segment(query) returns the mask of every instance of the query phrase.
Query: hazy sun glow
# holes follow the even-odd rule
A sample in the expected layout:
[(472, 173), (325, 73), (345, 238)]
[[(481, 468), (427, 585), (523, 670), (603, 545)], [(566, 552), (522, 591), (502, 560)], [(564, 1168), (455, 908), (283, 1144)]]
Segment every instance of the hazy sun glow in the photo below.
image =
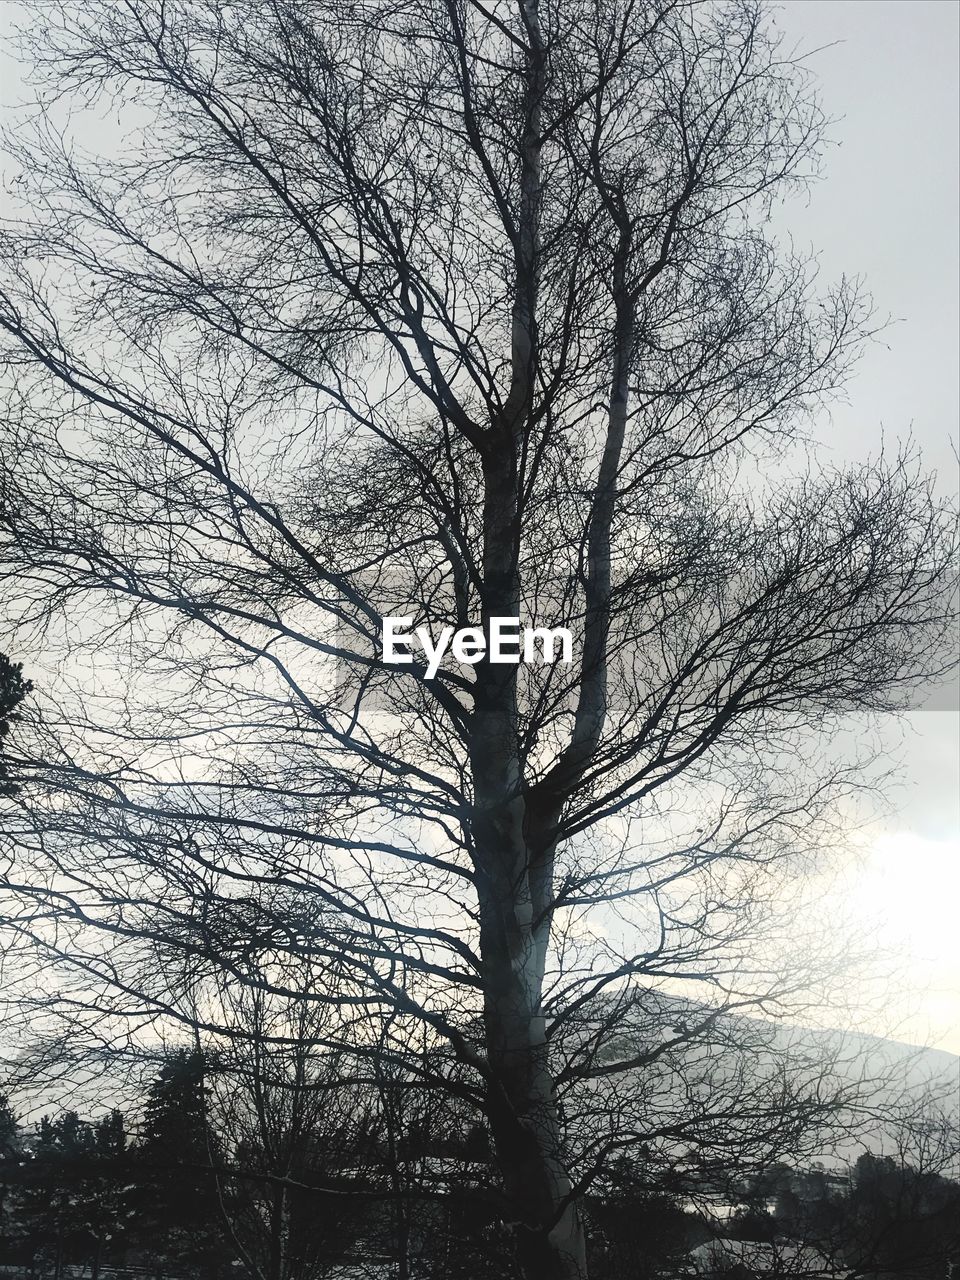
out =
[(960, 838), (931, 839), (906, 830), (884, 832), (871, 840), (841, 889), (843, 910), (876, 939), (878, 957), (901, 968), (903, 985), (891, 990), (884, 1016), (902, 1039), (960, 1053), (960, 949), (958, 923), (960, 908)]

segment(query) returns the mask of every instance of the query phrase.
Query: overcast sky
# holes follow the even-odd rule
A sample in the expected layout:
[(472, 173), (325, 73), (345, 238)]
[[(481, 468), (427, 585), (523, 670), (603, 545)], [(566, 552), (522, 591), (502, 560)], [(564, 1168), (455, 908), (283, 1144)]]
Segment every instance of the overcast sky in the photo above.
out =
[[(840, 461), (876, 452), (882, 436), (891, 443), (911, 433), (929, 466), (938, 471), (943, 489), (956, 490), (957, 478), (953, 452), (958, 434), (958, 123), (957, 55), (960, 8), (950, 0), (786, 0), (776, 18), (790, 45), (816, 53), (812, 58), (837, 145), (826, 152), (822, 179), (806, 198), (777, 213), (776, 227), (819, 253), (825, 280), (847, 273), (864, 276), (880, 312), (895, 321), (864, 359), (849, 389), (849, 401), (816, 428), (821, 447)], [(864, 861), (848, 875), (846, 891), (832, 890), (832, 904), (845, 908), (875, 930), (878, 951), (903, 958), (904, 978), (889, 995), (883, 1015), (865, 1015), (861, 1028), (960, 1051), (960, 947), (955, 940), (960, 888), (960, 823), (958, 789), (960, 722), (954, 693), (940, 691), (925, 710), (910, 716), (905, 740), (892, 758), (903, 761), (902, 785), (890, 794), (891, 810), (864, 839)], [(2, 84), (8, 101), (20, 98), (15, 69), (7, 60)], [(0, 2), (0, 25), (17, 7)]]
[(824, 174), (807, 201), (793, 203), (782, 216), (798, 243), (816, 248), (828, 279), (843, 273), (863, 275), (881, 313), (895, 319), (878, 347), (864, 359), (851, 389), (851, 404), (837, 414), (835, 448), (849, 456), (863, 456), (865, 441), (874, 446), (882, 426), (891, 437), (912, 430), (930, 462), (957, 483), (948, 441), (957, 439), (958, 403), (958, 106), (957, 70), (960, 7), (950, 0), (789, 0), (777, 7), (778, 27), (802, 49), (821, 49), (809, 62), (817, 71), (835, 145), (824, 155)]
[[(843, 273), (863, 275), (880, 312), (895, 321), (863, 360), (849, 389), (849, 401), (817, 430), (823, 452), (831, 449), (840, 460), (875, 451), (882, 435), (890, 442), (911, 433), (945, 491), (956, 492), (958, 479), (954, 452), (958, 438), (960, 321), (958, 317), (958, 156), (960, 7), (950, 0), (788, 0), (778, 7), (777, 23), (791, 44), (818, 52), (812, 59), (836, 144), (824, 156), (823, 176), (807, 200), (794, 202), (777, 217), (800, 247), (815, 247), (827, 279)], [(903, 763), (903, 783), (891, 795), (892, 810), (869, 840), (864, 862), (848, 880), (849, 906), (865, 921), (876, 921), (878, 946), (904, 957), (904, 983), (890, 990), (886, 1010), (869, 1029), (888, 1030), (888, 1021), (903, 1037), (960, 1052), (960, 950), (957, 916), (960, 905), (960, 722), (954, 688), (932, 696), (928, 710), (911, 715), (898, 757)]]

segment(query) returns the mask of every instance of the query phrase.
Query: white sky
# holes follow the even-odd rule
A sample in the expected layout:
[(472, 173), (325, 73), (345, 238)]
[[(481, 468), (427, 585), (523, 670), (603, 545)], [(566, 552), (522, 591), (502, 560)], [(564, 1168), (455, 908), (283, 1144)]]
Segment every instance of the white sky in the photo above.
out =
[[(844, 272), (863, 275), (881, 313), (896, 320), (879, 345), (865, 356), (849, 389), (849, 402), (834, 411), (828, 442), (838, 460), (876, 450), (882, 433), (890, 443), (910, 433), (946, 492), (956, 492), (957, 470), (953, 450), (958, 440), (958, 203), (960, 6), (947, 0), (788, 0), (779, 6), (777, 23), (791, 44), (819, 52), (812, 58), (837, 145), (825, 154), (823, 176), (806, 201), (794, 203), (780, 216), (799, 247), (814, 246), (827, 279)], [(903, 761), (903, 782), (889, 797), (892, 811), (865, 842), (864, 860), (830, 896), (875, 931), (879, 960), (903, 963), (901, 981), (888, 987), (884, 1012), (865, 1016), (863, 1028), (960, 1052), (960, 804), (960, 724), (955, 689), (935, 692), (924, 710), (910, 716), (905, 740), (891, 758)], [(827, 429), (817, 433), (827, 448)]]
[[(952, 448), (958, 437), (958, 123), (959, 115), (957, 64), (960, 7), (949, 0), (788, 0), (778, 6), (777, 20), (789, 43), (817, 53), (813, 58), (836, 145), (825, 154), (823, 176), (807, 200), (796, 201), (777, 215), (777, 227), (789, 231), (798, 247), (816, 248), (827, 280), (845, 273), (864, 276), (880, 312), (896, 320), (881, 342), (866, 355), (849, 390), (849, 398), (816, 433), (838, 461), (877, 451), (882, 434), (890, 443), (911, 433), (945, 490), (956, 491), (957, 477)], [(825, 910), (847, 912), (873, 932), (879, 961), (900, 965), (901, 977), (887, 992), (882, 1012), (864, 1013), (859, 1028), (960, 1052), (960, 824), (958, 793), (960, 725), (955, 692), (941, 690), (908, 719), (907, 735), (891, 758), (903, 761), (902, 783), (890, 796), (890, 811), (864, 838), (863, 859), (826, 892)], [(1, 67), (3, 97), (12, 103), (20, 97), (15, 70), (5, 59)], [(17, 6), (0, 0), (0, 32)]]

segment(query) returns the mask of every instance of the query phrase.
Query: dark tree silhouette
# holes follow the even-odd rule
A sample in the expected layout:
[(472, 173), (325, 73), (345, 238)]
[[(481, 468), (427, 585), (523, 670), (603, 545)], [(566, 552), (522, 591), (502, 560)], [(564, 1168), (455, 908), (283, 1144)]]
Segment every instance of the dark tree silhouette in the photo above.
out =
[(0, 1158), (5, 1160), (17, 1152), (19, 1144), (19, 1123), (6, 1095), (0, 1092)]
[(890, 1155), (879, 1157), (866, 1153), (858, 1159), (852, 1173), (852, 1185), (840, 1231), (847, 1237), (846, 1259), (855, 1275), (890, 1274), (921, 1278), (942, 1276), (955, 1266), (960, 1252), (960, 1186), (938, 1171), (914, 1167)]
[(206, 1091), (206, 1064), (203, 1054), (197, 1050), (178, 1049), (172, 1053), (149, 1088), (139, 1146), (143, 1151), (161, 1163), (208, 1164), (208, 1145), (211, 1139), (208, 1120), (208, 1103)]
[(224, 1258), (218, 1187), (214, 1170), (219, 1162), (220, 1146), (209, 1120), (206, 1059), (197, 1049), (180, 1049), (172, 1051), (149, 1087), (136, 1153), (141, 1199), (137, 1216), (144, 1227), (146, 1236), (171, 1264), (199, 1266), (205, 1276), (215, 1277)]
[(9, 779), (8, 764), (5, 758), (4, 741), (10, 729), (11, 724), (17, 717), (17, 707), (32, 689), (31, 683), (23, 678), (21, 664), (12, 664), (6, 655), (0, 654), (0, 796), (13, 794), (16, 785)]
[(120, 1248), (125, 1238), (131, 1206), (124, 1117), (115, 1109), (94, 1122), (82, 1119), (76, 1111), (66, 1110), (55, 1117), (43, 1116), (34, 1141), (25, 1144), (26, 1154), (19, 1164), (12, 1196), (13, 1217), (25, 1261), (33, 1270), (38, 1264), (51, 1266), (57, 1278), (71, 1259), (89, 1267), (94, 1280), (98, 1277), (106, 1248)]
[[(855, 285), (819, 290), (813, 267), (764, 236), (769, 202), (810, 174), (822, 126), (808, 78), (752, 1), (586, 0), (487, 5), (478, 0), (50, 0), (27, 34), (44, 108), (11, 146), (22, 207), (5, 225), (0, 311), (12, 391), (2, 447), (4, 561), (27, 637), (60, 659), (55, 703), (22, 751), (23, 792), (4, 827), (17, 852), (13, 946), (61, 973), (73, 1041), (127, 1042), (170, 1020), (212, 1037), (241, 1035), (206, 998), (212, 974), (294, 995), (303, 960), (330, 973), (309, 995), (326, 1013), (323, 1041), (366, 1065), (415, 1072), (483, 1118), (494, 1140), (500, 1212), (526, 1280), (567, 1280), (587, 1274), (580, 1200), (614, 1155), (642, 1140), (662, 1162), (702, 1164), (777, 1147), (838, 1103), (829, 1072), (793, 1079), (771, 1039), (726, 1015), (740, 1008), (781, 1015), (801, 1005), (822, 967), (760, 937), (788, 890), (781, 868), (831, 844), (837, 803), (857, 778), (829, 749), (843, 717), (895, 709), (914, 686), (942, 668), (954, 532), (923, 478), (903, 459), (791, 476), (802, 427), (840, 383), (870, 324)], [(511, 616), (576, 637), (570, 664), (383, 662), (381, 620), (401, 614), (437, 631)], [(127, 141), (85, 155), (63, 115), (109, 105), (126, 113)], [(657, 989), (683, 984), (696, 998), (673, 1004)], [(272, 954), (266, 980), (250, 949)]]
[(0, 1248), (8, 1248), (15, 1229), (11, 1209), (11, 1193), (19, 1181), (22, 1135), (18, 1119), (5, 1094), (0, 1091)]
[(252, 1280), (315, 1280), (347, 1257), (361, 1231), (367, 1241), (377, 1237), (373, 1222), (383, 1201), (366, 1193), (383, 1182), (383, 1161), (376, 1140), (378, 1130), (376, 1096), (359, 1081), (354, 1058), (323, 1048), (323, 1009), (307, 996), (326, 976), (303, 972), (304, 997), (297, 1000), (267, 992), (266, 969), (259, 984), (223, 984), (223, 999), (240, 1034), (221, 1043), (215, 1070), (209, 1074), (210, 1122), (217, 1137), (220, 1213), (227, 1235)]

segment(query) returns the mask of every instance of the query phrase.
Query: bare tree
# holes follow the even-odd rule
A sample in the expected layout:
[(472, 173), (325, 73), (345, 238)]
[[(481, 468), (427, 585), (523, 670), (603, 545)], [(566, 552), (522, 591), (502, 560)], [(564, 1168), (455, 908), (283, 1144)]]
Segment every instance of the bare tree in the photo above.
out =
[[(308, 1280), (325, 1275), (352, 1250), (357, 1236), (372, 1234), (362, 1230), (367, 1212), (391, 1199), (374, 1195), (384, 1176), (376, 1166), (379, 1119), (375, 1093), (350, 1057), (316, 1049), (323, 1040), (322, 1012), (313, 1000), (266, 994), (266, 985), (249, 982), (221, 986), (224, 1025), (239, 1032), (206, 1041), (211, 1120), (224, 1156), (215, 1164), (225, 1229), (245, 1267), (256, 1280)], [(367, 1194), (350, 1194), (360, 1186)]]
[[(811, 173), (822, 125), (805, 69), (780, 47), (758, 5), (584, 0), (571, 4), (309, 0), (58, 0), (31, 11), (30, 48), (43, 108), (14, 141), (25, 213), (6, 224), (0, 314), (10, 372), (1, 509), (18, 644), (35, 643), (56, 689), (17, 764), (23, 786), (4, 824), (18, 861), (5, 890), (11, 949), (64, 968), (56, 1000), (113, 1044), (182, 1011), (179, 965), (156, 967), (156, 941), (246, 982), (245, 948), (264, 945), (329, 966), (337, 981), (315, 989), (330, 1047), (406, 1064), (425, 1026), (439, 1047), (418, 1069), (483, 1113), (494, 1137), (503, 1207), (525, 1278), (586, 1276), (578, 1200), (609, 1156), (646, 1130), (673, 1158), (691, 1134), (610, 1097), (611, 1081), (646, 1081), (685, 1046), (715, 1045), (734, 1009), (789, 1012), (818, 975), (755, 944), (795, 862), (826, 844), (857, 773), (828, 751), (843, 716), (894, 709), (913, 685), (941, 669), (953, 532), (926, 483), (905, 460), (787, 478), (804, 423), (839, 385), (870, 324), (855, 285), (818, 292), (814, 268), (763, 235), (769, 203)], [(574, 634), (571, 664), (384, 662), (382, 619), (402, 615), (437, 632), (506, 617)], [(729, 1123), (762, 1141), (790, 1105), (786, 1092), (745, 1098), (730, 1085)], [(106, 106), (129, 126), (125, 145), (84, 151), (78, 126)], [(686, 983), (698, 996), (679, 1018), (656, 990)], [(282, 963), (255, 983), (287, 991)]]

